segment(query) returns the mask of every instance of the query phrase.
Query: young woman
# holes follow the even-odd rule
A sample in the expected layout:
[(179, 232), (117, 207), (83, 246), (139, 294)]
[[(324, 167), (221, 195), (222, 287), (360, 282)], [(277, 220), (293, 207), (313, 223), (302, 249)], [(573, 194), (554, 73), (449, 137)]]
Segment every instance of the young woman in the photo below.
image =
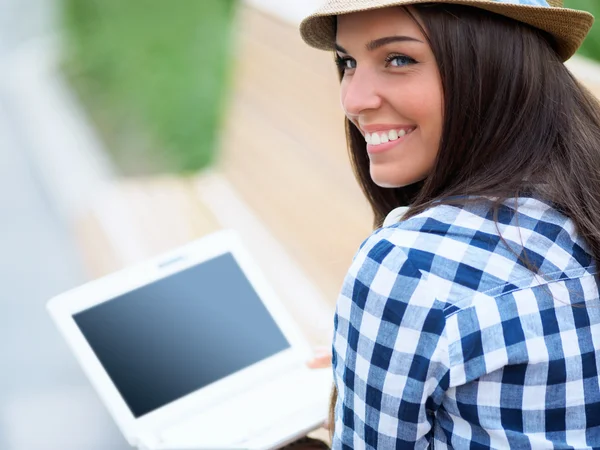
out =
[(600, 448), (600, 307), (597, 266), (600, 255), (600, 107), (562, 64), (580, 46), (594, 19), (586, 12), (563, 9), (561, 0), (448, 0), (437, 2), (378, 0), (330, 0), (300, 25), (303, 38), (312, 47), (335, 52), (340, 72), (342, 105), (345, 111), (350, 154), (358, 179), (373, 208), (376, 231), (360, 246), (347, 275), (336, 306), (333, 360), (337, 398), (334, 402), (333, 448), (516, 448)]

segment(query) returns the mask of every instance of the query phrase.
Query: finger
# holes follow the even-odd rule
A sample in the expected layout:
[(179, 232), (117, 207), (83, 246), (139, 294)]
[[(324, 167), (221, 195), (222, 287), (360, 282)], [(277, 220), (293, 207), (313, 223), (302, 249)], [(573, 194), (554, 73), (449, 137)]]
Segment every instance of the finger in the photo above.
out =
[(307, 362), (308, 367), (313, 368), (326, 368), (331, 366), (332, 362), (332, 356), (330, 351), (325, 351), (323, 352), (318, 352), (312, 359)]
[(331, 359), (314, 359), (312, 360), (307, 362), (307, 366), (312, 369), (318, 369), (327, 368), (331, 366)]

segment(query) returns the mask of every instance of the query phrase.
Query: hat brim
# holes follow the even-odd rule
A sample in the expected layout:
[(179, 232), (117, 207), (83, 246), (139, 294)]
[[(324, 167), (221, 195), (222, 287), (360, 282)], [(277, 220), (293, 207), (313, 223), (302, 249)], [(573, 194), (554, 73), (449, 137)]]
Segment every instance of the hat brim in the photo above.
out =
[[(434, 3), (458, 4), (476, 7), (511, 18), (547, 32), (555, 38), (556, 50), (563, 62), (569, 59), (577, 50), (583, 42), (589, 31), (594, 21), (593, 15), (587, 12), (565, 8), (547, 7), (501, 3), (493, 1), (471, 0), (439, 0)], [(405, 6), (422, 3), (432, 3), (431, 0), (375, 0), (371, 2), (361, 2), (353, 7), (352, 1), (345, 2), (343, 6), (326, 7), (307, 17), (300, 23), (300, 32), (303, 39), (308, 45), (321, 50), (335, 50), (336, 17), (339, 15), (384, 8), (394, 6)]]

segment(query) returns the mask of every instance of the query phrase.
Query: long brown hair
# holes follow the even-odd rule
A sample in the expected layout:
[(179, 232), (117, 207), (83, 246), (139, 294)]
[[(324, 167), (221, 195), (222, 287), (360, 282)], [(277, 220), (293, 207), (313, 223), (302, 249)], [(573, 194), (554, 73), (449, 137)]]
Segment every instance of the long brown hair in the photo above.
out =
[[(436, 164), (426, 180), (405, 187), (391, 189), (378, 187), (371, 179), (365, 141), (358, 129), (346, 119), (347, 136), (350, 156), (355, 174), (374, 212), (374, 227), (379, 227), (388, 212), (399, 206), (410, 206), (406, 218), (419, 214), (436, 202), (443, 204), (457, 204), (456, 196), (495, 197), (494, 209), (507, 200), (527, 192), (552, 202), (561, 212), (572, 219), (579, 233), (585, 240), (597, 264), (600, 258), (600, 108), (595, 98), (577, 81), (560, 60), (553, 47), (553, 38), (542, 31), (493, 13), (467, 6), (444, 4), (423, 4), (404, 9), (422, 29), (436, 59), (443, 87), (444, 122)], [(334, 426), (333, 408), (338, 395), (333, 389), (330, 415), (331, 431)]]

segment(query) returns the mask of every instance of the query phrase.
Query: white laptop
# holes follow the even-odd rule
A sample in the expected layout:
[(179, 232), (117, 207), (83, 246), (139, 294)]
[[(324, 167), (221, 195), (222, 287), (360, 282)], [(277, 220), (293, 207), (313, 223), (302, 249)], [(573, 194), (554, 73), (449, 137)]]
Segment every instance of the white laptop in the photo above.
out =
[(310, 370), (305, 365), (311, 354), (310, 346), (244, 247), (236, 232), (220, 231), (161, 256), (92, 282), (53, 298), (47, 305), (51, 315), (110, 413), (131, 445), (143, 449), (261, 449), (278, 448), (321, 426), (326, 417), (332, 378), (330, 369)]

